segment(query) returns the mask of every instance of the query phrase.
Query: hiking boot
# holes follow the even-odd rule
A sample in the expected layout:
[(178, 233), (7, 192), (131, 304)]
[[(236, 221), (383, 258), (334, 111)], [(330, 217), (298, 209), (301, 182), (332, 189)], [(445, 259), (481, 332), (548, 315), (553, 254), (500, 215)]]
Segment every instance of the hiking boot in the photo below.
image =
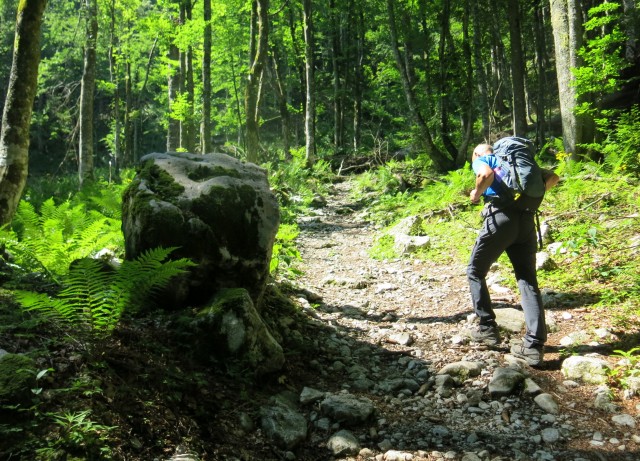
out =
[(498, 345), (501, 341), (499, 330), (497, 325), (493, 325), (489, 326), (479, 326), (475, 329), (469, 329), (467, 335), (473, 342), (489, 346), (494, 346)]
[(539, 366), (543, 361), (544, 354), (542, 346), (527, 347), (526, 348), (522, 342), (518, 343), (512, 344), (510, 351), (512, 355), (527, 362), (531, 366)]

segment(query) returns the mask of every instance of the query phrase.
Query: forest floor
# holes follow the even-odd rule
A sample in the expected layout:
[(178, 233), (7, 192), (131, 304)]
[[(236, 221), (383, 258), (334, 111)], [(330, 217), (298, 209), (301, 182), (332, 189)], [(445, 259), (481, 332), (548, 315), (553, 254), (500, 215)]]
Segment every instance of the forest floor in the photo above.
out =
[[(617, 359), (611, 352), (620, 347), (615, 338), (635, 333), (615, 331), (604, 314), (578, 302), (556, 302), (547, 311), (548, 321), (555, 324), (546, 347), (543, 367), (515, 366), (508, 355), (508, 340), (521, 336), (504, 331), (503, 343), (495, 350), (472, 346), (459, 339), (469, 325), (470, 304), (464, 263), (450, 265), (411, 258), (384, 261), (371, 259), (368, 252), (380, 231), (367, 220), (366, 206), (351, 199), (349, 181), (334, 183), (324, 206), (299, 219), (301, 232), (296, 243), (302, 255), (301, 274), (294, 282), (281, 283), (281, 289), (298, 307), (296, 314), (286, 313), (279, 319), (300, 347), (289, 350), (283, 371), (254, 382), (249, 369), (224, 373), (193, 359), (193, 347), (181, 336), (175, 320), (147, 319), (122, 326), (112, 340), (90, 350), (76, 340), (52, 344), (44, 330), (27, 335), (11, 329), (0, 330), (0, 347), (12, 353), (35, 348), (49, 351), (38, 366), (55, 370), (43, 380), (33, 427), (10, 438), (12, 418), (1, 418), (0, 459), (61, 460), (60, 453), (78, 451), (77, 459), (168, 460), (179, 461), (328, 460), (427, 460), (446, 459), (462, 461), (551, 460), (640, 460), (640, 432), (634, 427), (616, 424), (611, 418), (623, 414), (638, 422), (639, 398), (622, 399), (620, 389), (612, 389), (615, 412), (594, 408), (596, 386), (566, 381), (560, 370), (565, 351), (559, 341), (568, 335), (608, 328), (610, 337), (574, 353), (598, 353), (613, 364)], [(371, 402), (376, 412), (367, 421), (347, 427), (325, 416), (318, 401), (298, 405), (309, 429), (303, 443), (283, 449), (267, 437), (261, 426), (261, 410), (275, 395), (286, 393), (298, 400), (304, 388), (312, 388), (325, 395), (346, 395)], [(492, 397), (487, 389), (495, 370), (511, 364), (533, 379), (560, 406), (558, 414), (548, 414), (522, 388), (505, 397)], [(465, 360), (480, 364), (482, 372), (443, 391), (438, 388), (437, 373), (442, 367)], [(357, 440), (358, 449), (350, 455), (334, 455), (328, 448), (328, 440), (340, 429), (347, 429)], [(518, 295), (505, 287), (495, 286), (494, 299), (497, 309), (518, 308)], [(33, 459), (18, 455), (37, 447), (48, 447)]]

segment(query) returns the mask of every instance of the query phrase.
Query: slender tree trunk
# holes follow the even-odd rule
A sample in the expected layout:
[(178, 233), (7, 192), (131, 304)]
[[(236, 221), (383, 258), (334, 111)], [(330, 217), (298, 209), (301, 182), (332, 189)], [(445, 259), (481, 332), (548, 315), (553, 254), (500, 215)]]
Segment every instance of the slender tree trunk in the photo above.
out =
[(211, 123), (211, 48), (212, 44), (211, 29), (211, 0), (203, 0), (204, 18), (205, 26), (204, 30), (203, 45), (202, 82), (203, 86), (202, 95), (202, 113), (201, 136), (201, 153), (206, 154), (212, 152)]
[(585, 115), (578, 116), (575, 111), (580, 100), (573, 83), (575, 77), (570, 69), (578, 67), (581, 63), (578, 51), (583, 43), (583, 18), (579, 0), (550, 0), (551, 9), (550, 10), (554, 37), (556, 64), (562, 125), (564, 148), (576, 161), (585, 152), (580, 143), (588, 142), (593, 135), (592, 127), (594, 123)]
[(536, 0), (534, 25), (535, 29), (535, 39), (536, 43), (535, 52), (536, 69), (538, 76), (536, 94), (537, 92), (535, 109), (536, 115), (536, 141), (539, 146), (545, 145), (546, 140), (546, 135), (545, 131), (546, 119), (545, 113), (547, 102), (546, 94), (549, 90), (546, 72), (547, 66), (546, 35), (544, 32), (544, 25), (543, 0)]
[(521, 15), (520, 11), (519, 0), (509, 0), (508, 5), (507, 15), (509, 19), (509, 28), (511, 47), (511, 71), (512, 89), (513, 93), (512, 98), (512, 127), (515, 135), (520, 136), (526, 136), (527, 126), (527, 122), (526, 118), (527, 110), (525, 95), (525, 67), (521, 36)]
[(131, 116), (133, 109), (132, 104), (133, 100), (131, 74), (131, 65), (128, 61), (125, 65), (125, 93), (124, 134), (124, 153), (123, 164), (129, 166), (136, 160), (133, 147), (133, 133), (134, 133)]
[(467, 153), (473, 130), (474, 103), (473, 92), (473, 78), (472, 53), (470, 45), (469, 33), (470, 11), (469, 0), (465, 0), (464, 4), (463, 19), (462, 23), (463, 29), (463, 39), (462, 43), (464, 63), (464, 74), (463, 97), (461, 103), (461, 124), (462, 136), (460, 145), (458, 149), (455, 164), (456, 167), (462, 167), (465, 163), (467, 159)]
[(481, 36), (483, 22), (480, 20), (480, 16), (478, 10), (478, 2), (472, 0), (472, 10), (471, 10), (473, 25), (473, 54), (474, 66), (476, 77), (476, 83), (478, 90), (480, 113), (482, 124), (482, 138), (487, 142), (489, 141), (490, 127), (489, 113), (490, 109), (487, 86), (487, 76), (485, 67), (485, 63), (482, 58), (482, 40)]
[(392, 50), (400, 76), (410, 113), (414, 120), (420, 132), (422, 142), (427, 154), (432, 161), (436, 170), (441, 171), (447, 171), (454, 167), (454, 162), (438, 149), (434, 142), (428, 127), (420, 111), (416, 97), (414, 88), (411, 84), (410, 77), (412, 73), (411, 69), (407, 69), (406, 62), (402, 57), (398, 48), (398, 37), (396, 25), (394, 6), (394, 0), (387, 0), (390, 31)]
[(337, 154), (343, 150), (343, 137), (344, 133), (343, 116), (343, 90), (341, 82), (342, 60), (342, 51), (340, 45), (340, 16), (335, 0), (330, 0), (331, 30), (331, 54), (333, 85), (333, 101), (334, 123), (334, 153)]
[(10, 223), (17, 209), (27, 178), (30, 140), (29, 131), (34, 101), (37, 89), (38, 70), (40, 59), (40, 32), (43, 14), (47, 0), (23, 0), (18, 5), (12, 63), (3, 111), (0, 135), (0, 226)]
[(303, 0), (303, 23), (305, 47), (305, 66), (306, 88), (305, 128), (305, 150), (306, 162), (308, 166), (312, 166), (315, 162), (316, 157), (315, 152), (315, 87), (314, 64), (314, 41), (313, 18), (312, 0)]
[(169, 48), (169, 60), (168, 93), (169, 113), (167, 139), (167, 143), (166, 147), (168, 152), (176, 151), (180, 146), (180, 122), (171, 115), (172, 108), (180, 92), (181, 80), (180, 67), (175, 65), (180, 59), (180, 54), (178, 48), (172, 43)]
[(247, 161), (254, 163), (258, 163), (259, 139), (259, 101), (263, 74), (268, 52), (268, 12), (269, 4), (268, 0), (255, 0), (256, 9), (255, 13), (257, 20), (257, 36), (255, 40), (255, 52), (250, 66), (245, 96), (245, 109), (247, 138)]
[(114, 118), (114, 142), (113, 151), (109, 160), (110, 168), (113, 168), (117, 179), (118, 178), (120, 165), (121, 161), (120, 156), (120, 134), (121, 129), (120, 112), (120, 104), (119, 71), (115, 56), (115, 50), (117, 46), (117, 41), (115, 33), (116, 20), (115, 17), (115, 0), (112, 0), (110, 4), (110, 43), (108, 56), (109, 60), (110, 81), (114, 88), (113, 116)]
[[(186, 97), (187, 109), (180, 120), (180, 146), (189, 152), (194, 152), (196, 143), (195, 141), (196, 133), (194, 122), (194, 92), (193, 51), (191, 46), (187, 46), (185, 50), (180, 50), (180, 56), (181, 74), (183, 77), (181, 81), (182, 85), (179, 92)], [(181, 1), (181, 24), (188, 24), (192, 19), (192, 2), (188, 0)]]
[(290, 128), (290, 120), (288, 106), (287, 96), (284, 79), (281, 75), (280, 62), (280, 42), (273, 46), (272, 57), (273, 80), (277, 101), (279, 111), (281, 119), (283, 151), (286, 160), (290, 160), (292, 157), (290, 149), (290, 142), (289, 138)]
[(94, 178), (94, 144), (93, 140), (94, 120), (94, 99), (96, 72), (96, 50), (98, 29), (97, 14), (97, 0), (85, 0), (85, 4), (87, 17), (86, 36), (84, 55), (83, 73), (81, 83), (79, 122), (79, 182), (81, 187), (87, 182), (92, 182)]
[(354, 85), (353, 108), (353, 148), (356, 153), (360, 150), (361, 146), (362, 106), (362, 97), (364, 82), (364, 74), (363, 70), (365, 34), (364, 25), (364, 14), (359, 6), (356, 15), (356, 56), (354, 68)]
[[(449, 86), (450, 74), (450, 69), (452, 65), (453, 56), (456, 52), (452, 43), (450, 28), (450, 12), (451, 14), (450, 0), (444, 0), (440, 21), (441, 26), (439, 48), (438, 52), (440, 67), (439, 71), (440, 75), (440, 132), (442, 141), (447, 151), (452, 157), (456, 158), (458, 153), (454, 145), (449, 136), (450, 128), (450, 124), (449, 120), (450, 114), (450, 90)], [(448, 48), (452, 50), (448, 53)], [(449, 47), (446, 46), (449, 42)]]

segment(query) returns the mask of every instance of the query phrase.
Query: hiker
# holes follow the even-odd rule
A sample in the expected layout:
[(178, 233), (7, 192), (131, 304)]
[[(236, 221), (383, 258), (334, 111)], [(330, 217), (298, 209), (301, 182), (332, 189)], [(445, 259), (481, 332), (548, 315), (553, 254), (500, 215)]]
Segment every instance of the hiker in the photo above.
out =
[[(491, 346), (499, 344), (501, 340), (485, 278), (491, 266), (505, 250), (514, 269), (521, 297), (521, 304), (524, 312), (526, 327), (526, 333), (522, 341), (512, 345), (510, 352), (533, 366), (541, 364), (543, 357), (543, 347), (547, 337), (543, 306), (536, 274), (536, 255), (537, 247), (535, 214), (542, 197), (536, 200), (522, 194), (517, 200), (505, 201), (500, 179), (496, 173), (499, 169), (499, 160), (490, 144), (480, 144), (474, 149), (472, 157), (472, 167), (476, 177), (475, 187), (470, 194), (471, 203), (477, 203), (484, 196), (485, 206), (482, 212), (483, 226), (473, 248), (467, 271), (473, 308), (479, 319), (479, 328), (468, 331), (472, 341)], [(544, 182), (542, 194), (557, 184), (559, 176), (549, 170), (537, 169)]]

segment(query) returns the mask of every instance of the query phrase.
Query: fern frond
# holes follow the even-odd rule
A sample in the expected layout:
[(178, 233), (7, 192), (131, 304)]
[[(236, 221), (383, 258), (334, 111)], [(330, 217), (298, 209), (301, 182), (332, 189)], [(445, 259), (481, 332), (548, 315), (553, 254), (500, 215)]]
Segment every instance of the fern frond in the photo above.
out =
[(126, 304), (123, 308), (128, 308), (134, 311), (151, 295), (167, 285), (170, 279), (186, 272), (187, 268), (194, 266), (193, 262), (185, 258), (163, 262), (176, 248), (167, 248), (159, 247), (143, 252), (137, 259), (130, 261), (124, 261), (118, 272), (115, 284), (124, 292), (130, 293), (129, 297), (125, 300)]
[(12, 224), (18, 235), (23, 239), (28, 238), (32, 235), (38, 235), (41, 223), (41, 219), (39, 215), (32, 204), (23, 200), (19, 204)]

